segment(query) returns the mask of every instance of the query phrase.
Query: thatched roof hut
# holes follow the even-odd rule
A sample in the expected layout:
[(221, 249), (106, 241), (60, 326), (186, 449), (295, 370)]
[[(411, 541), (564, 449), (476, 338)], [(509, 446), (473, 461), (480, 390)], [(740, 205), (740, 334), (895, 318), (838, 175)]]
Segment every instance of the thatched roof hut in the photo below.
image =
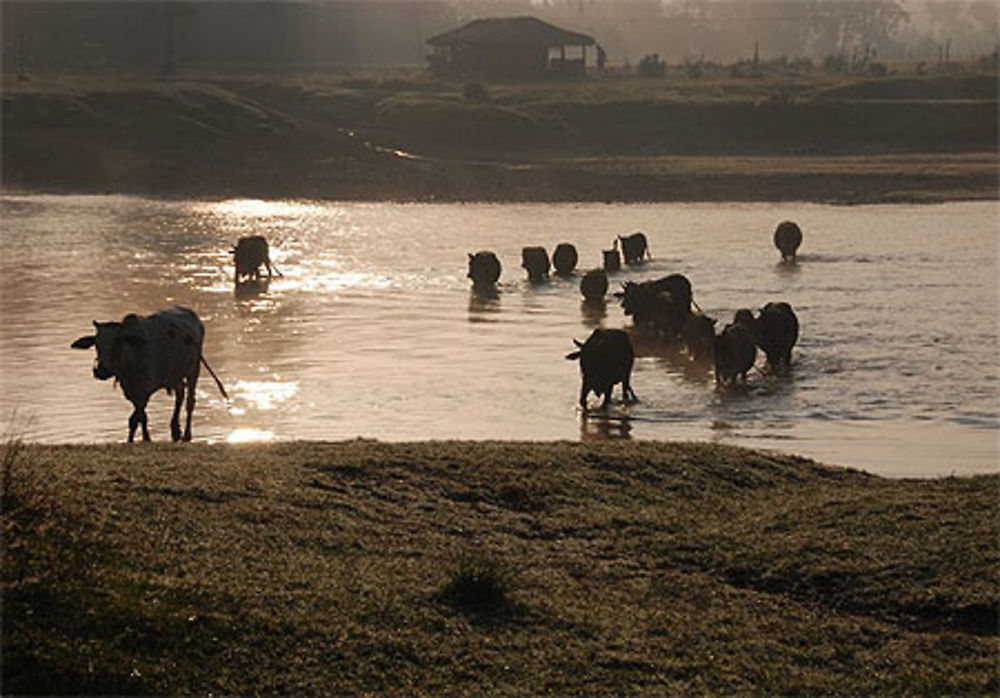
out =
[[(585, 34), (567, 31), (534, 17), (522, 16), (518, 17), (478, 19), (453, 30), (432, 37), (426, 42), (434, 48), (434, 53), (428, 57), (431, 70), (439, 74), (458, 75), (480, 75), (493, 78), (516, 78), (575, 75), (584, 75), (586, 68), (586, 48), (595, 44), (595, 39)], [(566, 51), (567, 47), (579, 49), (579, 58), (567, 58)]]

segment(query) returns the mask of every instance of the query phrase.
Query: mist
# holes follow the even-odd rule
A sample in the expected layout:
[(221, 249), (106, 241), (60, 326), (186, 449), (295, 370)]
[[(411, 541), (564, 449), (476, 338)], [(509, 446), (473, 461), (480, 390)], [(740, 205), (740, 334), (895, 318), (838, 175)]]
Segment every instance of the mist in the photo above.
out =
[(311, 2), (288, 0), (263, 2), (3, 2), (2, 9), (4, 72), (71, 72), (169, 74), (177, 71), (242, 72), (296, 72), (367, 66), (425, 66), (429, 37), (480, 17), (534, 15), (558, 25), (594, 36), (606, 51), (610, 66), (629, 66), (654, 53), (669, 62), (793, 59), (821, 61), (831, 56), (852, 56), (861, 52), (884, 61), (902, 60), (936, 62), (973, 59), (996, 51), (1000, 5), (996, 0), (660, 0), (499, 0)]

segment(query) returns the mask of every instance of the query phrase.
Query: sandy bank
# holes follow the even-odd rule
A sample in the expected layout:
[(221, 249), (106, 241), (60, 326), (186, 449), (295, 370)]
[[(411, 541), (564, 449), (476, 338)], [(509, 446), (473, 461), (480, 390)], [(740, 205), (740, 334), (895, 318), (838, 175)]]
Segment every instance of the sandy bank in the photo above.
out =
[(800, 458), (705, 444), (659, 443), (390, 443), (352, 441), (239, 447), (194, 445), (7, 446), (4, 500), (4, 687), (8, 691), (127, 693), (540, 693), (662, 693), (987, 694), (997, 687), (996, 584), (1000, 563), (996, 535), (998, 477), (904, 481), (822, 466)]

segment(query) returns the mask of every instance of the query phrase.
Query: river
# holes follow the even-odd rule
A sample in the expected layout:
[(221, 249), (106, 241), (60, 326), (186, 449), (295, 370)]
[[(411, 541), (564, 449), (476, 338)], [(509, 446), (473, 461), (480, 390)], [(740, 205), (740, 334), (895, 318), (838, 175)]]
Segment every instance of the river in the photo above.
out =
[[(4, 250), (0, 271), (2, 390), (11, 433), (42, 443), (111, 442), (124, 440), (130, 406), (112, 385), (91, 378), (92, 353), (70, 350), (71, 341), (92, 331), (92, 322), (179, 304), (196, 309), (206, 325), (205, 355), (232, 395), (226, 402), (203, 370), (194, 422), (194, 439), (212, 442), (370, 438), (386, 440), (469, 439), (606, 439), (704, 440), (791, 452), (888, 476), (943, 476), (999, 471), (1000, 365), (998, 354), (998, 202), (838, 207), (814, 204), (426, 204), (235, 200), (219, 201), (157, 200), (119, 196), (61, 196), (6, 193), (0, 197)], [(579, 366), (563, 357), (594, 328), (630, 326), (614, 299), (596, 311), (580, 303), (579, 276), (531, 286), (519, 266), (521, 246), (574, 243), (582, 269), (596, 266), (616, 235), (642, 230), (649, 239), (653, 260), (612, 276), (612, 285), (679, 272), (690, 277), (698, 305), (724, 324), (736, 309), (784, 299), (796, 309), (802, 329), (789, 376), (770, 375), (760, 357), (745, 389), (717, 389), (710, 371), (690, 364), (683, 355), (639, 343), (632, 384), (641, 402), (588, 417), (578, 410)], [(280, 275), (261, 293), (235, 293), (229, 250), (239, 236), (267, 235)], [(472, 294), (466, 274), (467, 252), (494, 250), (504, 266), (496, 298)], [(772, 229), (784, 218), (798, 221), (805, 236), (797, 265), (782, 265), (771, 241)], [(154, 440), (166, 440), (172, 400), (159, 392), (150, 403), (150, 427)]]

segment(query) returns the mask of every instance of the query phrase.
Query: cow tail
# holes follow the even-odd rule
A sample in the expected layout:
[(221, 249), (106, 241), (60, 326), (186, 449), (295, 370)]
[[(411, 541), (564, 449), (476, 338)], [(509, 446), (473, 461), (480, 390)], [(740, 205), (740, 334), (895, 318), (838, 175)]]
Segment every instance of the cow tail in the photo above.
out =
[(200, 360), (215, 381), (223, 397), (227, 400), (229, 400), (229, 397), (222, 383), (212, 369), (203, 355), (199, 355)]

